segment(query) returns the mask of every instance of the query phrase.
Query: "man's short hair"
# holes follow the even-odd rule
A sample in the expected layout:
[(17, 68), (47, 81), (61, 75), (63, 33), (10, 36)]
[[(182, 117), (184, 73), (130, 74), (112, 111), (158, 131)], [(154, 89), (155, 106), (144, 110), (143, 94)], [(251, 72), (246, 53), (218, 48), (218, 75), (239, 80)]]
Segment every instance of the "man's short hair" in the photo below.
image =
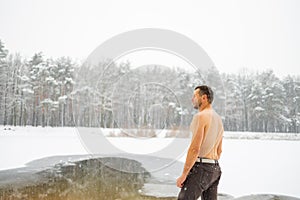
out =
[(200, 85), (202, 86), (198, 86), (194, 89), (196, 90), (199, 89), (199, 92), (200, 96), (205, 95), (207, 95), (208, 102), (211, 103), (213, 102), (214, 96), (212, 89), (208, 86), (206, 85)]

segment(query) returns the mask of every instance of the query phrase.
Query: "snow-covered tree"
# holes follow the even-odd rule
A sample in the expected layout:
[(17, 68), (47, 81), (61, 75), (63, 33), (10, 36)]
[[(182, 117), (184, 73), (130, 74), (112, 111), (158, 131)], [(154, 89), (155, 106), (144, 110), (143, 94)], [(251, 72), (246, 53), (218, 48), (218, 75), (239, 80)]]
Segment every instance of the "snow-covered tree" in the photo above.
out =
[(284, 88), (282, 86), (279, 79), (275, 76), (272, 70), (264, 72), (259, 76), (260, 83), (261, 81), (262, 93), (262, 107), (264, 110), (264, 112), (262, 116), (264, 131), (267, 132), (274, 132), (279, 130), (276, 130), (276, 126), (282, 115), (284, 110), (283, 109)]
[(300, 82), (296, 82), (298, 81), (296, 79), (291, 77), (292, 76), (286, 76), (283, 81), (283, 85), (285, 92), (284, 100), (285, 110), (285, 115), (282, 116), (282, 120), (286, 122), (283, 130), (281, 131), (294, 132), (299, 132), (300, 122)]
[(225, 126), (226, 130), (234, 131), (241, 130), (243, 129), (242, 124), (243, 126), (243, 109), (244, 111), (242, 87), (238, 83), (238, 78), (234, 75), (223, 75), (223, 79), (225, 87), (226, 97), (226, 114), (224, 126)]
[(6, 103), (6, 107), (8, 110), (8, 116), (7, 114), (8, 120), (8, 124), (15, 125), (13, 126), (19, 125), (20, 119), (21, 108), (20, 108), (23, 102), (22, 103), (21, 83), (22, 85), (21, 80), (22, 81), (20, 77), (23, 65), (23, 63), (20, 55), (16, 54), (17, 55), (9, 55), (7, 61), (7, 63), (9, 67), (9, 72), (7, 88), (8, 92), (7, 98), (8, 100)]
[(28, 63), (29, 71), (29, 76), (31, 87), (31, 88), (33, 92), (31, 100), (32, 107), (31, 112), (31, 125), (33, 126), (37, 126), (41, 124), (42, 119), (44, 115), (43, 109), (44, 109), (41, 103), (45, 98), (43, 89), (44, 89), (45, 80), (47, 75), (47, 66), (45, 61), (44, 60), (42, 53), (41, 52), (36, 54), (35, 54)]
[(5, 126), (7, 123), (7, 110), (6, 105), (7, 107), (7, 98), (8, 92), (7, 87), (8, 89), (8, 83), (9, 71), (6, 58), (7, 58), (8, 52), (5, 48), (3, 43), (0, 39), (0, 112), (1, 110), (0, 116), (0, 120), (4, 122), (3, 123)]

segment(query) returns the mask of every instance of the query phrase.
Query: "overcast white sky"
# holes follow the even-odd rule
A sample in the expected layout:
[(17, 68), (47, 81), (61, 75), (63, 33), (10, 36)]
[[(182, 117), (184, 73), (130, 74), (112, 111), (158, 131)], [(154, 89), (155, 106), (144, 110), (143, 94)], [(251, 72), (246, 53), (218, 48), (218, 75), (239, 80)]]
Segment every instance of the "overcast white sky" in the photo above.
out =
[(158, 28), (169, 29), (183, 34), (198, 43), (208, 54), (221, 72), (237, 72), (244, 67), (254, 70), (273, 69), (276, 74), (280, 76), (288, 74), (300, 74), (300, 0), (222, 0), (218, 1), (212, 0), (179, 1), (171, 0), (118, 0), (96, 1), (82, 0), (78, 1), (68, 0), (0, 0), (0, 38), (10, 52), (17, 52), (26, 57), (31, 57), (34, 53), (42, 51), (46, 57), (70, 56), (71, 58), (84, 60), (98, 45), (117, 34), (139, 28)]

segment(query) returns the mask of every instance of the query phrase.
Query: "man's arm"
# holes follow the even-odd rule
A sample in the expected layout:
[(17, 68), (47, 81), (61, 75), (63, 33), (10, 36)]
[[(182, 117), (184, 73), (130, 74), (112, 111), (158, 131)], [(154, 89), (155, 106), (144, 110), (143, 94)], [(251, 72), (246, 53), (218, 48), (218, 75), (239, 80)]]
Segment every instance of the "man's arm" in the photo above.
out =
[(192, 140), (187, 154), (186, 160), (183, 171), (182, 175), (177, 180), (177, 185), (178, 187), (182, 187), (182, 185), (186, 178), (189, 172), (195, 163), (196, 160), (199, 154), (200, 147), (203, 139), (204, 131), (206, 125), (206, 121), (204, 116), (202, 115), (198, 115), (200, 116), (195, 116), (198, 118), (197, 127), (196, 131), (193, 134)]
[(188, 174), (190, 170), (193, 166), (199, 154), (200, 147), (203, 139), (205, 124), (205, 120), (203, 115), (199, 115), (198, 117), (197, 115), (199, 122), (198, 120), (198, 125), (197, 130), (194, 134), (188, 151), (185, 164), (184, 167), (183, 174), (186, 175)]
[(222, 152), (222, 137), (221, 140), (217, 149), (217, 152), (219, 158)]

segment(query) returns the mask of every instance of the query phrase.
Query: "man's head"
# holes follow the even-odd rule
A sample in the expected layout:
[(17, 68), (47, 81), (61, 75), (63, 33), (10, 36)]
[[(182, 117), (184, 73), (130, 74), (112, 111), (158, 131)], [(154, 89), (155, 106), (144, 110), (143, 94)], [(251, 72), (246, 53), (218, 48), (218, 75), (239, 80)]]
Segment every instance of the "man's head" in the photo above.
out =
[(202, 86), (197, 86), (194, 91), (193, 100), (192, 98), (193, 105), (195, 109), (199, 109), (203, 104), (211, 104), (213, 102), (213, 98), (214, 98), (213, 92), (211, 88), (205, 85), (200, 85)]

